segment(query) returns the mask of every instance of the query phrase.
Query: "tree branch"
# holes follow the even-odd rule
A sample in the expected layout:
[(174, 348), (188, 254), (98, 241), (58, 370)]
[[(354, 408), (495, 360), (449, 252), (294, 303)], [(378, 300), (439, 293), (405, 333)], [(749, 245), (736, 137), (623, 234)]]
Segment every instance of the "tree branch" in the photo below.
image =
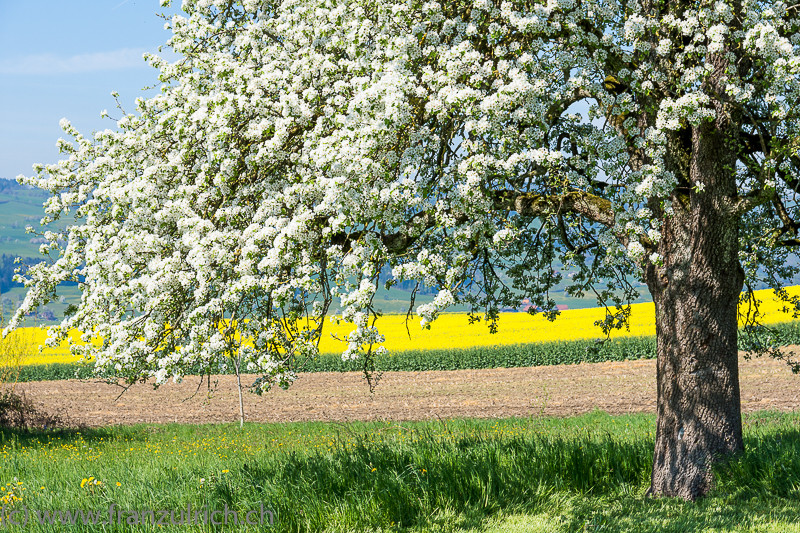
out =
[[(522, 215), (539, 217), (553, 214), (574, 213), (582, 215), (594, 222), (613, 228), (615, 219), (611, 201), (582, 191), (571, 191), (557, 195), (540, 195), (532, 193), (521, 193), (510, 189), (496, 192), (494, 200), (494, 208), (503, 211), (514, 211)], [(381, 241), (390, 253), (397, 254), (403, 252), (413, 245), (425, 231), (435, 226), (437, 217), (430, 211), (421, 211), (410, 217), (404, 228), (388, 235), (368, 230), (362, 230), (351, 232), (339, 232), (331, 237), (331, 244), (348, 247), (366, 235), (371, 233)], [(466, 218), (462, 216), (456, 221), (460, 223), (466, 222)]]
[(402, 253), (412, 245), (422, 234), (425, 230), (429, 229), (435, 225), (435, 215), (427, 211), (423, 211), (415, 214), (409, 219), (404, 228), (393, 233), (389, 234), (381, 234), (377, 232), (365, 230), (350, 232), (348, 233), (342, 232), (334, 234), (331, 238), (331, 244), (350, 247), (353, 242), (357, 241), (367, 234), (372, 233), (384, 244), (390, 253)]
[(503, 190), (496, 193), (494, 201), (494, 207), (499, 210), (514, 211), (522, 215), (533, 216), (541, 216), (556, 213), (572, 212), (582, 215), (597, 223), (610, 227), (614, 226), (615, 218), (611, 202), (604, 198), (581, 191), (569, 191), (562, 194), (552, 195), (544, 195), (532, 193), (523, 193), (511, 190)]
[(774, 200), (776, 193), (775, 189), (759, 189), (739, 198), (736, 201), (734, 205), (734, 211), (737, 216), (740, 216), (759, 206), (770, 202)]

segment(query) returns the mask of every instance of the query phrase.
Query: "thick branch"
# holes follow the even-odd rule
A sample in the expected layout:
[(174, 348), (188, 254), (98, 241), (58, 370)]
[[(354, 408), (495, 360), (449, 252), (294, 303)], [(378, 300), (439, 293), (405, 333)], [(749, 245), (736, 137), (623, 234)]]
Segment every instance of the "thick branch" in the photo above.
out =
[(770, 202), (776, 197), (776, 193), (774, 189), (759, 189), (739, 198), (735, 203), (734, 208), (735, 213), (740, 216), (759, 206)]
[(365, 235), (372, 232), (386, 247), (390, 253), (401, 253), (408, 249), (423, 234), (425, 230), (429, 229), (435, 225), (435, 216), (432, 212), (423, 211), (417, 213), (410, 218), (403, 229), (390, 234), (381, 234), (376, 232), (365, 230), (349, 232), (341, 232), (333, 235), (331, 239), (332, 244), (350, 248), (353, 242), (360, 240)]
[(509, 190), (497, 191), (495, 196), (494, 207), (499, 210), (514, 211), (522, 215), (531, 216), (544, 216), (556, 213), (575, 213), (584, 216), (597, 223), (610, 227), (614, 226), (615, 218), (611, 202), (606, 199), (581, 191), (570, 191), (562, 194), (546, 195), (531, 193), (525, 193)]
[(423, 211), (412, 216), (405, 228), (394, 233), (380, 236), (381, 240), (390, 253), (401, 253), (410, 247), (419, 237), (425, 231), (435, 225), (435, 216), (432, 212)]
[[(579, 191), (572, 191), (557, 195), (539, 195), (531, 193), (521, 193), (510, 190), (496, 192), (494, 203), (495, 210), (514, 211), (525, 216), (546, 216), (552, 214), (576, 213), (586, 217), (592, 221), (613, 228), (615, 218), (610, 200)], [(402, 253), (412, 246), (425, 231), (435, 226), (437, 217), (431, 212), (423, 211), (417, 213), (410, 218), (404, 228), (389, 234), (382, 234), (374, 231), (364, 230), (336, 233), (331, 238), (331, 243), (348, 248), (367, 234), (372, 232), (386, 247), (388, 252), (395, 254)], [(456, 222), (462, 223), (466, 220), (460, 219)]]
[(788, 233), (796, 236), (799, 228), (800, 230), (800, 224), (793, 219), (791, 217), (781, 199), (776, 196), (773, 199), (773, 203), (779, 218), (783, 222), (784, 226), (779, 230), (781, 235)]

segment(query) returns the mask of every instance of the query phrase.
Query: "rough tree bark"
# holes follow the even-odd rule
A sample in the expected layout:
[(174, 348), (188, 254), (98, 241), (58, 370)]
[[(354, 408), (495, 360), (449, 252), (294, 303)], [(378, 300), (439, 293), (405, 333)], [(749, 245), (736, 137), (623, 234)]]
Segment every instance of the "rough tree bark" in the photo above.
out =
[[(708, 492), (712, 485), (710, 465), (743, 451), (737, 347), (737, 306), (744, 279), (738, 256), (738, 215), (733, 207), (736, 198), (735, 151), (732, 146), (738, 126), (735, 114), (721, 102), (717, 102), (717, 120), (691, 128), (691, 136), (684, 135), (684, 185), (672, 196), (674, 214), (665, 217), (659, 251), (664, 259), (663, 267), (647, 266), (645, 279), (655, 301), (657, 342), (657, 426), (650, 494), (695, 500)], [(720, 61), (720, 71), (712, 74), (712, 84), (725, 65)]]
[(710, 465), (714, 462), (743, 450), (740, 408), (737, 341), (737, 302), (744, 278), (737, 261), (735, 241), (736, 229), (733, 224), (719, 225), (710, 222), (716, 214), (697, 205), (698, 208), (678, 214), (668, 222), (664, 237), (673, 246), (673, 253), (666, 257), (666, 273), (658, 279), (648, 279), (656, 306), (657, 358), (657, 429), (650, 494), (676, 497), (693, 500), (704, 495), (711, 487)]

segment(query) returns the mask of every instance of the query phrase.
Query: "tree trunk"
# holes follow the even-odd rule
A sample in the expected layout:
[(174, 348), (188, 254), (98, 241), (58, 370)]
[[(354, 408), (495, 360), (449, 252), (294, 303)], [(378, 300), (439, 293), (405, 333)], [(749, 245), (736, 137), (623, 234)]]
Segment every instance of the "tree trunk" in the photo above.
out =
[[(696, 269), (680, 272), (686, 282), (682, 283), (674, 272), (661, 291), (653, 293), (656, 307), (657, 355), (657, 428), (650, 493), (654, 495), (674, 496), (693, 501), (707, 493), (712, 483), (710, 468), (712, 463), (743, 450), (738, 372), (736, 305), (739, 293), (734, 286), (741, 287), (742, 277), (734, 266), (732, 271), (721, 272), (710, 269), (700, 272)], [(709, 250), (695, 250), (691, 258), (695, 262), (698, 255), (707, 258)]]
[(662, 236), (657, 248), (663, 259), (663, 266), (648, 265), (645, 269), (645, 279), (652, 294), (656, 310), (657, 357), (657, 426), (650, 494), (695, 500), (707, 493), (712, 486), (711, 465), (743, 450), (738, 369), (737, 331), (737, 306), (744, 279), (738, 256), (738, 217), (731, 207), (731, 200), (736, 197), (735, 158), (729, 144), (734, 126), (723, 113), (718, 119), (693, 128), (690, 141), (684, 137), (687, 166), (683, 175), (690, 179), (691, 186), (678, 189), (672, 198), (673, 213), (663, 217)]

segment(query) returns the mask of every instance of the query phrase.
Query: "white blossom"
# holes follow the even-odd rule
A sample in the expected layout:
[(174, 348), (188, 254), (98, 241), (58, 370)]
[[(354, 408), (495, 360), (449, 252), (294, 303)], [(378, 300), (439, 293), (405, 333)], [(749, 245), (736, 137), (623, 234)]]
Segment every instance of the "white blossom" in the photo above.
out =
[[(31, 267), (23, 276), (29, 292), (9, 328), (48, 299), (54, 287), (65, 280), (83, 283), (80, 308), (51, 332), (55, 343), (76, 327), (89, 344), (70, 349), (97, 360), (99, 367), (151, 377), (158, 383), (180, 378), (187, 369), (235, 356), (266, 379), (259, 387), (287, 386), (297, 377), (289, 363), (315, 355), (325, 312), (353, 325), (342, 346), (346, 359), (381, 351), (380, 321), (373, 326), (376, 296), (385, 282), (412, 281), (438, 294), (415, 310), (425, 328), (450, 306), (481, 291), (469, 292), (481, 261), (542, 253), (538, 233), (554, 235), (556, 260), (578, 260), (574, 250), (595, 242), (602, 246), (604, 265), (628, 272), (632, 265), (663, 262), (662, 223), (676, 214), (685, 187), (715, 199), (720, 192), (683, 172), (674, 139), (756, 111), (778, 124), (800, 109), (800, 38), (785, 5), (744, 2), (735, 17), (730, 2), (713, 1), (679, 13), (648, 12), (642, 3), (559, 0), (450, 3), (377, 0), (367, 7), (360, 1), (289, 0), (269, 6), (254, 0), (184, 0), (184, 12), (169, 19), (171, 53), (146, 56), (164, 84), (156, 96), (138, 99), (135, 112), (121, 116), (115, 128), (84, 136), (66, 119), (59, 121), (67, 139), (56, 143), (65, 158), (20, 181), (50, 191), (43, 223), (74, 217), (63, 232), (51, 231), (40, 248), (55, 260)], [(742, 198), (760, 188), (778, 191), (776, 164), (797, 157), (797, 128), (786, 126), (790, 139), (763, 156), (763, 173), (741, 168)], [(608, 212), (569, 212), (581, 194)]]

